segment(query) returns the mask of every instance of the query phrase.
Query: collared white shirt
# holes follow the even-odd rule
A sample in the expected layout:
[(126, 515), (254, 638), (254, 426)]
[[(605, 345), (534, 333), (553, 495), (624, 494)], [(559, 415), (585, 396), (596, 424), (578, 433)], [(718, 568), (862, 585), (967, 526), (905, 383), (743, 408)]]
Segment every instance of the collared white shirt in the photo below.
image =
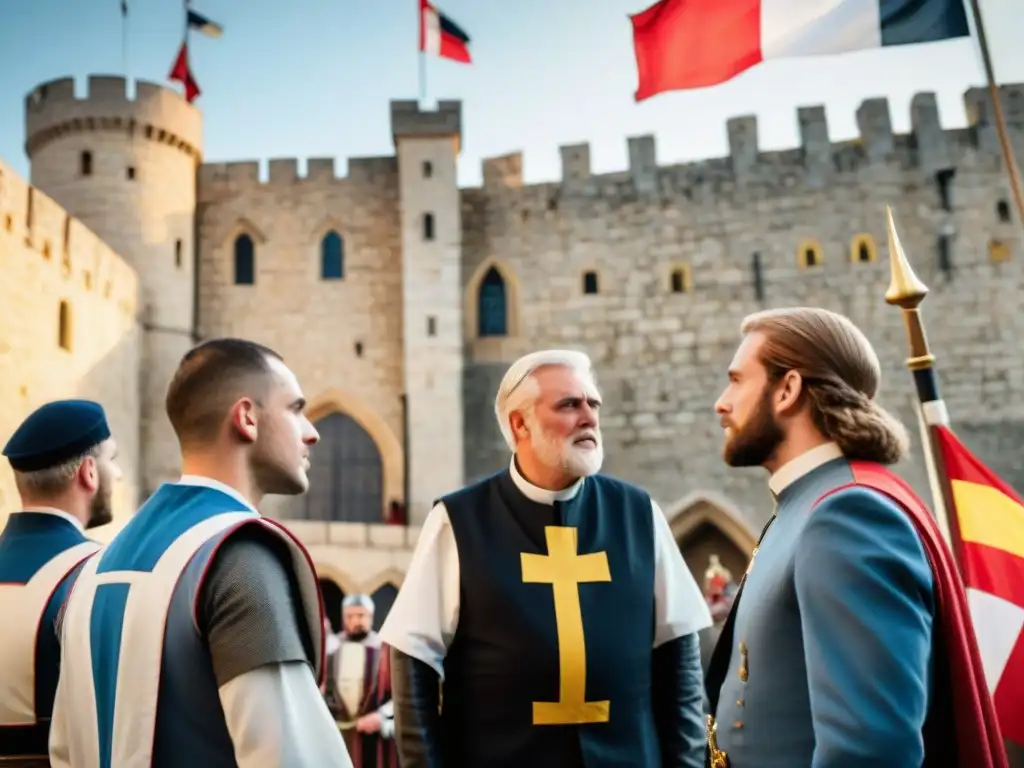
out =
[[(401, 589), (379, 634), (384, 642), (433, 667), (444, 678), (443, 662), (458, 625), (460, 602), (460, 573), (457, 546), (445, 505), (440, 501), (428, 514)], [(655, 567), (655, 626), (654, 647), (710, 626), (712, 622), (709, 610), (701, 592), (684, 560), (664, 513), (652, 499)], [(528, 498), (537, 503), (550, 505), (573, 498), (587, 479), (581, 479), (568, 488), (558, 491), (544, 490), (528, 482), (518, 470), (513, 456), (511, 463), (511, 476), (518, 489)]]
[(43, 514), (55, 516), (66, 520), (76, 527), (80, 531), (84, 533), (85, 528), (82, 522), (77, 518), (69, 513), (59, 509), (50, 507), (26, 507), (13, 514), (20, 512)]
[(783, 490), (794, 482), (825, 463), (843, 456), (842, 452), (837, 444), (833, 442), (828, 442), (811, 449), (789, 461), (772, 474), (768, 482), (770, 489), (776, 499)]

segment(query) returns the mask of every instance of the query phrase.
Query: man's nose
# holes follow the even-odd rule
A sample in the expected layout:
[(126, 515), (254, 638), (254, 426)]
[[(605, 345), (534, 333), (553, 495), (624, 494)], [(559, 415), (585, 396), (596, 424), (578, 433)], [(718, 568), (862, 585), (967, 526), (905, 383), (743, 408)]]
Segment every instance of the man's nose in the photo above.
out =
[(314, 445), (319, 442), (320, 437), (318, 431), (311, 424), (304, 438), (304, 443), (309, 446)]
[(581, 423), (585, 426), (593, 426), (597, 423), (598, 415), (597, 409), (586, 403), (584, 403), (581, 408)]

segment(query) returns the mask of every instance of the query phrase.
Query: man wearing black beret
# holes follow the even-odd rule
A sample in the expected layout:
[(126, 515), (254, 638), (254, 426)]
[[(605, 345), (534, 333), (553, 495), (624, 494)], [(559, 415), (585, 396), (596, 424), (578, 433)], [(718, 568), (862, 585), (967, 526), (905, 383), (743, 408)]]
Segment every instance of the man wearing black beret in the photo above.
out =
[(87, 400), (63, 400), (45, 404), (28, 416), (11, 437), (2, 451), (13, 471), (21, 502), (20, 511), (12, 513), (0, 536), (0, 737), (0, 765), (48, 766), (48, 734), (60, 663), (60, 648), (54, 626), (57, 614), (78, 574), (82, 562), (101, 547), (87, 538), (84, 530), (111, 521), (111, 490), (120, 473), (116, 463), (116, 448), (102, 405)]

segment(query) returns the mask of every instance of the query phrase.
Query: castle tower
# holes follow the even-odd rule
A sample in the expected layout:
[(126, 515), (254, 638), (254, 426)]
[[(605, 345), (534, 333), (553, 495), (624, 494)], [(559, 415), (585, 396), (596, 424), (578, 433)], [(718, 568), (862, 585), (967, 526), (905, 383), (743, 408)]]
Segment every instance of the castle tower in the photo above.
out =
[[(87, 95), (76, 99), (72, 78), (57, 80), (41, 85), (26, 98), (26, 151), (31, 162), (31, 182), (95, 232), (137, 271), (143, 344), (140, 380), (141, 426), (141, 456), (125, 459), (139, 462), (141, 499), (154, 490), (160, 482), (175, 479), (181, 471), (177, 443), (163, 408), (168, 382), (181, 357), (193, 344), (195, 289), (194, 241), (197, 167), (201, 159), (201, 114), (175, 92), (154, 84), (137, 81), (135, 98), (127, 98), (125, 78), (90, 76)], [(124, 387), (137, 386), (135, 381), (125, 380)]]
[(464, 479), (463, 427), (463, 345), (461, 283), (461, 206), (455, 165), (461, 142), (461, 103), (441, 100), (436, 111), (421, 111), (416, 102), (400, 101), (391, 103), (391, 125), (398, 158), (403, 281), (403, 349), (407, 428), (407, 506), (409, 523), (421, 524), (436, 497), (459, 488)]

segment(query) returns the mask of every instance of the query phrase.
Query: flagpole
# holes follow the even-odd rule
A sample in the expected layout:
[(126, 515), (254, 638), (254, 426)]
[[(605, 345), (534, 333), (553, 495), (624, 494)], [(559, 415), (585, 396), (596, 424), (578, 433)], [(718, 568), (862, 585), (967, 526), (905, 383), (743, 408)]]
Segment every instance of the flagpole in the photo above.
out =
[(910, 354), (905, 363), (912, 374), (918, 401), (916, 409), (922, 434), (922, 441), (935, 517), (961, 571), (960, 556), (960, 534), (953, 501), (952, 489), (934, 433), (934, 426), (950, 426), (947, 408), (941, 397), (934, 356), (930, 350), (919, 307), (928, 293), (928, 288), (914, 273), (907, 259), (897, 232), (891, 207), (886, 206), (891, 276), (891, 281), (885, 295), (886, 303), (901, 308), (908, 337)]
[(126, 82), (129, 78), (128, 55), (128, 0), (121, 0), (120, 5), (122, 21), (122, 66)]
[(421, 107), (425, 104), (427, 97), (427, 84), (426, 61), (426, 56), (425, 52), (421, 51), (419, 53), (419, 98)]
[(1019, 225), (1024, 228), (1024, 185), (1021, 178), (1021, 173), (1014, 154), (1007, 127), (986, 34), (979, 0), (970, 0), (979, 47), (987, 83), (987, 87), (992, 105), (995, 125), (1016, 208)]
[(426, 53), (424, 49), (424, 44), (426, 31), (425, 29), (424, 6), (422, 0), (415, 0), (417, 7), (417, 15), (418, 19), (417, 28), (417, 47), (419, 59), (419, 94), (420, 108), (424, 105), (426, 100), (427, 88)]

